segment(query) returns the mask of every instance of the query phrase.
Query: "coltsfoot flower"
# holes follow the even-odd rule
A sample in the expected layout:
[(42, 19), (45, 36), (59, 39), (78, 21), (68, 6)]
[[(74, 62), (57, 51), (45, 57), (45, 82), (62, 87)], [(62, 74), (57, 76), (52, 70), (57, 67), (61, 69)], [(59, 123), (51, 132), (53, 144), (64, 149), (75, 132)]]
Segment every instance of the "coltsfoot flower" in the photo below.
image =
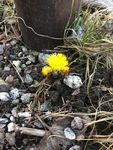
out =
[(54, 53), (50, 55), (49, 55), (46, 60), (48, 66), (44, 66), (42, 69), (42, 74), (45, 75), (49, 74), (51, 72), (56, 73), (54, 74), (61, 72), (59, 73), (65, 74), (69, 72), (69, 69), (67, 57), (65, 55), (61, 53)]

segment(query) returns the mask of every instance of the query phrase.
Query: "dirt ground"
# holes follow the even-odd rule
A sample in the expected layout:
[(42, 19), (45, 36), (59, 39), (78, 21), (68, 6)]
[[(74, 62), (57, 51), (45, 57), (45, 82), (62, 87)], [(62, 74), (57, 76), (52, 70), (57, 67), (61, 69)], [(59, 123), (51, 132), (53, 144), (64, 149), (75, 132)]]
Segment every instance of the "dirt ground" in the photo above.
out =
[[(102, 65), (98, 63), (95, 72), (91, 63), (90, 68), (90, 77), (89, 75), (86, 81), (86, 59), (82, 63), (81, 60), (76, 63), (73, 63), (70, 67), (70, 73), (72, 74), (79, 75), (83, 81), (83, 85), (78, 89), (72, 89), (63, 83), (64, 76), (59, 75), (55, 76), (51, 75), (47, 77), (44, 77), (41, 72), (42, 66), (38, 59), (38, 53), (34, 51), (28, 49), (23, 54), (22, 49), (23, 44), (16, 40), (15, 44), (12, 46), (10, 40), (8, 43), (8, 48), (4, 50), (1, 54), (0, 78), (8, 84), (0, 84), (0, 92), (8, 92), (15, 88), (19, 89), (19, 97), (15, 99), (7, 101), (0, 100), (0, 112), (1, 118), (7, 118), (8, 120), (5, 126), (1, 129), (1, 133), (4, 133), (4, 138), (1, 138), (1, 149), (11, 149), (42, 150), (46, 149), (50, 150), (67, 150), (75, 145), (79, 145), (82, 150), (100, 149), (101, 145), (98, 141), (94, 142), (97, 135), (111, 135), (113, 126), (110, 120), (100, 121), (96, 123), (91, 122), (101, 119), (103, 117), (107, 116), (107, 112), (113, 112), (113, 107), (112, 80), (112, 76), (113, 72), (112, 69), (108, 70)], [(63, 132), (66, 127), (71, 127), (72, 120), (77, 117), (81, 118), (83, 121), (83, 127), (79, 129), (80, 126), (73, 129), (78, 139), (73, 140), (67, 139), (62, 139), (62, 135), (64, 138), (64, 134)], [(43, 138), (38, 135), (32, 135), (28, 132), (27, 134), (22, 134), (20, 130), (18, 132), (17, 130), (9, 132), (8, 129), (8, 124), (12, 122), (21, 127), (27, 127), (28, 130), (35, 129), (39, 129), (47, 132)], [(21, 61), (21, 72), (19, 74), (12, 64), (12, 63), (15, 60)], [(25, 103), (22, 102), (21, 95), (24, 93), (31, 93), (31, 96), (29, 102)], [(28, 112), (28, 110), (31, 114), (30, 118), (24, 117), (16, 117), (15, 113), (21, 112)], [(25, 75), (29, 74), (33, 80), (31, 83), (25, 83)], [(28, 55), (31, 55), (35, 57), (35, 61), (27, 64), (26, 63), (28, 60)], [(73, 51), (65, 54), (66, 56), (72, 55)], [(10, 72), (4, 69), (7, 65), (10, 69)], [(51, 135), (55, 135), (56, 137), (48, 139)], [(14, 117), (14, 121), (10, 119), (12, 115)], [(16, 112), (13, 112), (14, 108), (17, 108)], [(22, 64), (26, 64), (23, 69)], [(42, 109), (42, 104), (46, 105)], [(18, 99), (18, 102), (14, 102), (14, 101)], [(77, 56), (72, 59), (75, 60)], [(15, 42), (15, 39), (11, 40)], [(8, 113), (10, 117), (7, 117)], [(113, 116), (110, 113), (109, 116)], [(87, 139), (93, 139), (91, 140), (85, 140)], [(10, 142), (10, 137), (12, 139)], [(10, 77), (8, 80), (7, 77)], [(11, 80), (11, 76), (13, 79)]]

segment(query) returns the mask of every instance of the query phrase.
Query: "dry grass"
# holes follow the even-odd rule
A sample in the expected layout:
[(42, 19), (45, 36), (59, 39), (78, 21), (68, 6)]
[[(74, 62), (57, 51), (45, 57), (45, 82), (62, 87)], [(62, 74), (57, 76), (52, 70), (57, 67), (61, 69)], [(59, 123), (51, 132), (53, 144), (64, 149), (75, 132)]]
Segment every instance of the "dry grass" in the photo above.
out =
[[(70, 38), (67, 38), (67, 40), (65, 40), (65, 44), (64, 44), (63, 48), (71, 49), (75, 49), (76, 52), (77, 50), (79, 54), (87, 57), (96, 56), (100, 56), (104, 59), (106, 63), (106, 67), (109, 68), (113, 67), (113, 37), (112, 33), (113, 29), (113, 16), (112, 18), (113, 11), (109, 11), (105, 9), (99, 10), (97, 10), (92, 13), (91, 11), (92, 10), (88, 8), (87, 10), (81, 12), (79, 15), (75, 20), (74, 26), (72, 30), (72, 28), (68, 28), (65, 35), (68, 34), (68, 31), (71, 31), (74, 36)], [(80, 37), (77, 35), (77, 31), (78, 27), (81, 27), (83, 31), (78, 31), (81, 32), (82, 32), (82, 37)]]

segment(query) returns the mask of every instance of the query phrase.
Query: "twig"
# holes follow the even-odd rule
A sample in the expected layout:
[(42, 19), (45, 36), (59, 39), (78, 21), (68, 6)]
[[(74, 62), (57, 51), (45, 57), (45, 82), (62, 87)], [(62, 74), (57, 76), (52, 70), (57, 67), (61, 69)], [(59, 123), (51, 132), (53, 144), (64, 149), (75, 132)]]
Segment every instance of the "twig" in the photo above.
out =
[(15, 129), (15, 131), (20, 131), (21, 134), (24, 134), (38, 136), (43, 137), (45, 135), (46, 131), (45, 130), (35, 129), (31, 128), (23, 127), (16, 126)]
[(8, 59), (8, 60), (15, 70), (19, 77), (22, 83), (24, 83), (24, 81), (17, 69), (13, 63)]

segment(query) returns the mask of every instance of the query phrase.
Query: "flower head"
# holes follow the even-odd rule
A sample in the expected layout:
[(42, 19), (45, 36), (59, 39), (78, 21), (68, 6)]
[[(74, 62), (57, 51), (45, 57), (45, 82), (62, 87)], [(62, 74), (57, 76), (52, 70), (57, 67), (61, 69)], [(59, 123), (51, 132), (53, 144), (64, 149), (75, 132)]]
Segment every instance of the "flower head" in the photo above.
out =
[(53, 69), (51, 70), (58, 71), (64, 70), (62, 69), (66, 66), (68, 66), (68, 61), (66, 56), (61, 53), (53, 53), (55, 54), (51, 54), (47, 59), (48, 60), (46, 60), (48, 65)]
[(44, 66), (42, 69), (42, 74), (45, 76), (49, 74), (51, 71), (52, 73), (52, 71), (51, 67), (47, 66)]
[(61, 53), (54, 53), (50, 55), (46, 58), (46, 62), (48, 66), (44, 66), (42, 69), (42, 73), (43, 75), (47, 75), (51, 72), (53, 72), (53, 74), (56, 74), (60, 72), (61, 74), (65, 74), (69, 72), (69, 69), (67, 57), (63, 54)]

